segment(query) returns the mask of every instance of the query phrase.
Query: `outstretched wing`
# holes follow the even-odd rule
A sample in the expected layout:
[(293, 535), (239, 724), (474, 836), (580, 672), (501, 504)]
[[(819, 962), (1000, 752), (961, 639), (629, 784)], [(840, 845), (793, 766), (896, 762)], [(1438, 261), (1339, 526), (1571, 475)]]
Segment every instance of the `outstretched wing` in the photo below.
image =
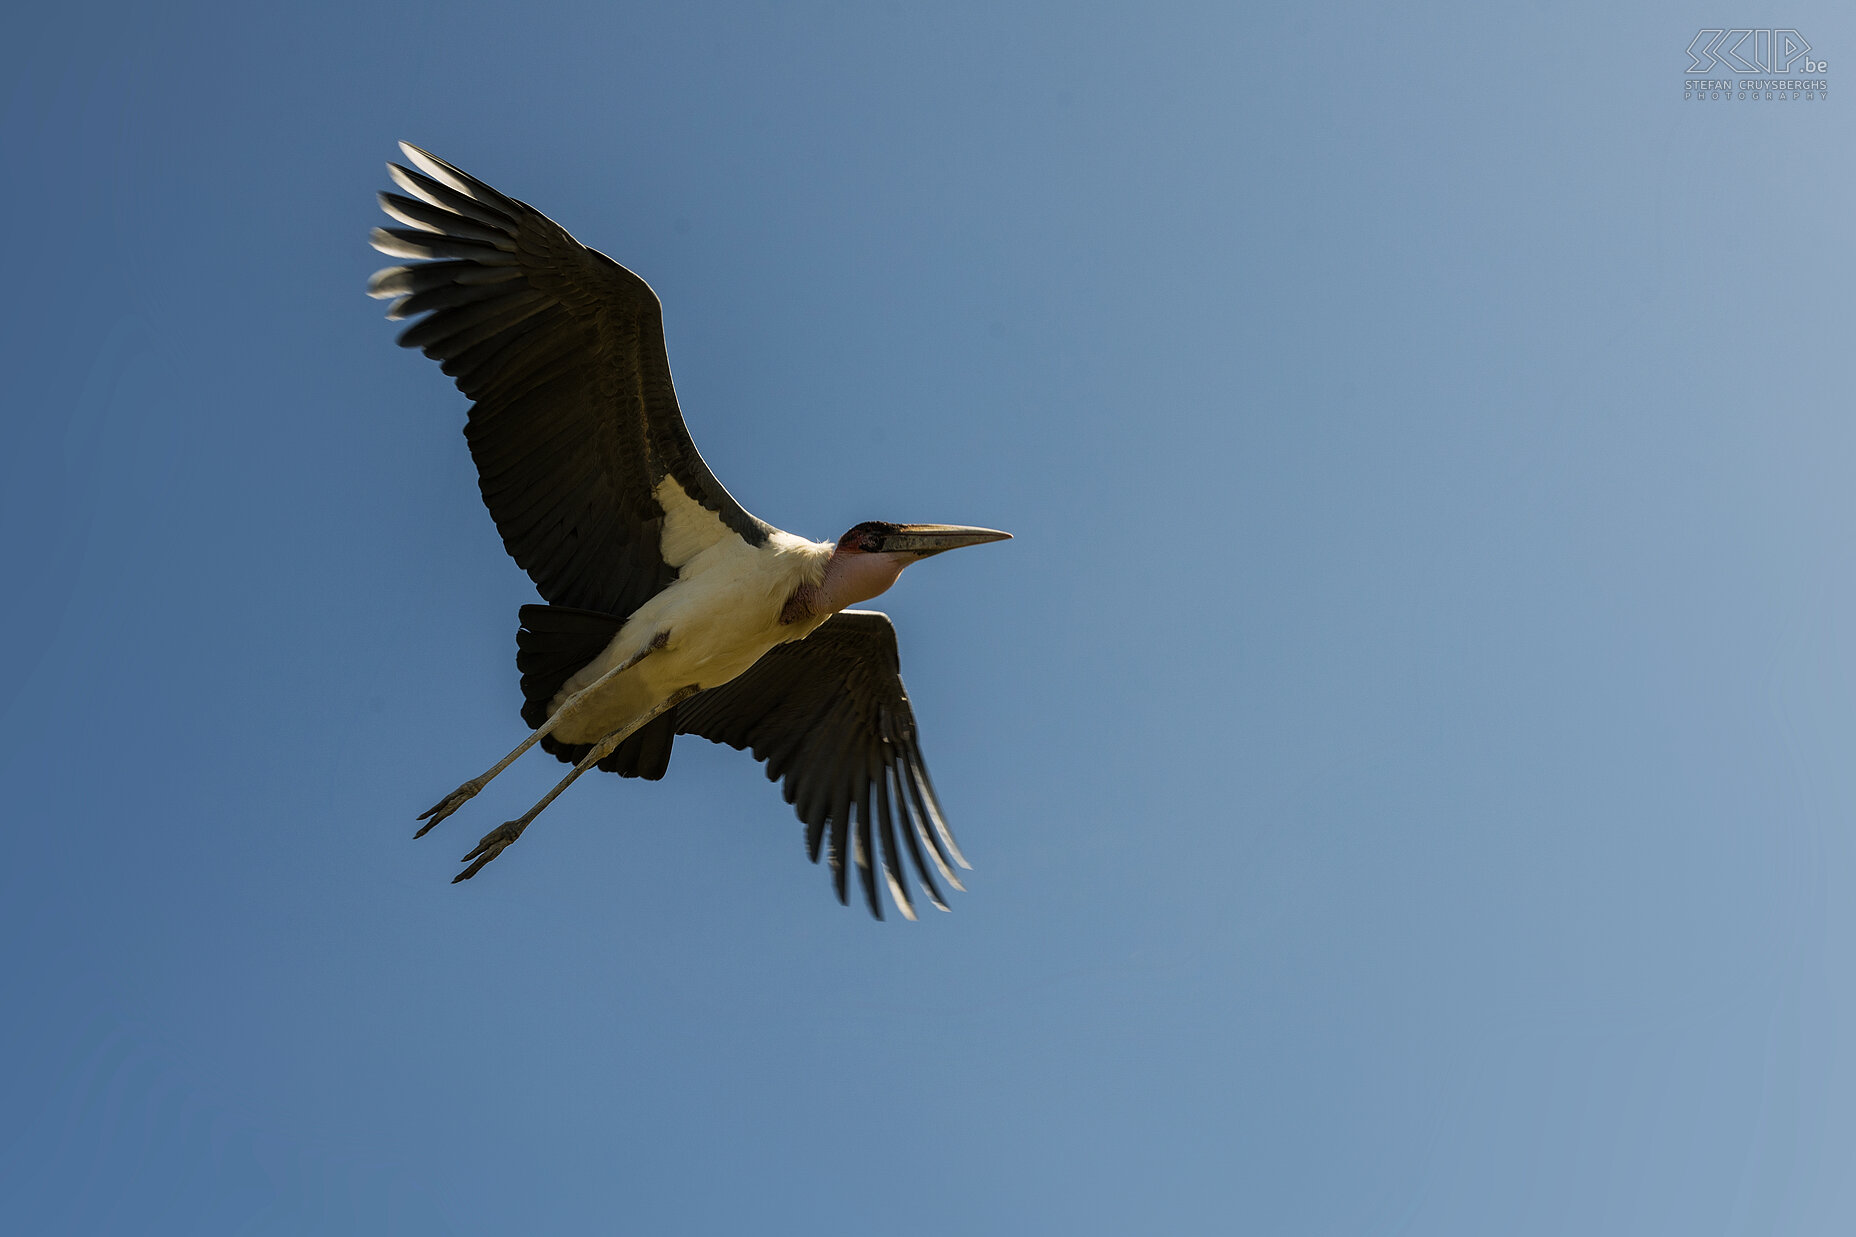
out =
[(386, 254), (424, 262), (381, 270), (370, 281), (370, 295), (395, 298), (389, 318), (419, 318), (398, 340), (437, 360), (473, 404), (465, 432), (479, 472), (481, 492), (508, 551), (550, 603), (625, 617), (675, 578), (676, 566), (663, 544), (667, 477), (730, 532), (758, 547), (772, 530), (738, 505), (707, 467), (690, 438), (677, 405), (665, 348), (660, 303), (646, 282), (604, 255), (582, 246), (552, 220), (414, 146), (400, 144), (415, 169), (389, 164), (389, 173), (406, 194), (381, 193), (382, 209), (407, 227), (374, 229), (373, 246)]
[(769, 780), (784, 779), (784, 795), (805, 825), (809, 856), (817, 862), (823, 842), (839, 901), (847, 901), (847, 853), (857, 869), (871, 913), (883, 917), (874, 874), (878, 861), (896, 907), (910, 920), (916, 917), (903, 874), (904, 843), (921, 888), (936, 907), (947, 909), (929, 867), (960, 890), (952, 864), (968, 868), (944, 820), (919, 747), (913, 715), (900, 675), (896, 636), (889, 618), (881, 613), (844, 610), (804, 639), (775, 647), (746, 672), (727, 684), (700, 693), (678, 707), (677, 730), (747, 750), (766, 764)]

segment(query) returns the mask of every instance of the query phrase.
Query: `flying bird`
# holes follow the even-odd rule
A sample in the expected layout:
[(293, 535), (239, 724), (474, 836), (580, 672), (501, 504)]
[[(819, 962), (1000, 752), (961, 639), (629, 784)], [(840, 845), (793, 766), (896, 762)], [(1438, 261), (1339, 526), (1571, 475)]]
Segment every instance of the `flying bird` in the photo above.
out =
[(373, 229), (374, 248), (416, 262), (374, 274), (369, 295), (393, 299), (389, 319), (417, 319), (397, 340), (437, 361), (472, 403), (465, 431), (484, 499), (506, 548), (548, 604), (521, 606), (516, 659), (530, 735), (503, 759), (422, 814), (421, 837), (536, 743), (573, 769), (527, 812), (484, 835), (453, 882), (471, 878), (515, 841), (546, 806), (589, 768), (654, 780), (665, 776), (675, 736), (688, 733), (752, 752), (798, 812), (812, 861), (824, 854), (841, 904), (854, 867), (871, 914), (882, 917), (878, 872), (902, 915), (916, 918), (902, 855), (930, 903), (947, 910), (934, 874), (959, 890), (955, 867), (966, 868), (929, 780), (900, 672), (895, 630), (884, 613), (846, 608), (884, 593), (908, 564), (951, 549), (1008, 539), (1009, 534), (982, 527), (866, 521), (831, 542), (812, 542), (770, 526), (743, 509), (709, 470), (690, 437), (674, 394), (657, 296), (638, 275), (577, 241), (548, 217), (416, 147), (400, 143), (409, 166), (387, 165), (401, 193), (380, 193), (381, 208), (402, 226)]

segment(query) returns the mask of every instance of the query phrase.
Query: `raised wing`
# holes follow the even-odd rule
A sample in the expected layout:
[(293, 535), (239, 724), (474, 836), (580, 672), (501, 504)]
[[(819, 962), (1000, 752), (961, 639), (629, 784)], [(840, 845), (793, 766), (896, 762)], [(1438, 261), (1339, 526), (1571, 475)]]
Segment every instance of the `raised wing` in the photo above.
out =
[(406, 194), (381, 193), (382, 209), (407, 227), (374, 229), (373, 246), (388, 255), (426, 261), (379, 271), (369, 284), (370, 295), (395, 298), (389, 318), (423, 317), (398, 338), (438, 361), (474, 405), (465, 432), (480, 475), (481, 493), (508, 551), (550, 603), (625, 617), (676, 577), (661, 544), (665, 512), (659, 496), (666, 477), (750, 544), (763, 545), (771, 529), (742, 508), (711, 473), (690, 438), (675, 398), (665, 347), (660, 303), (646, 282), (602, 254), (582, 246), (552, 220), (418, 148), (400, 144), (415, 169), (389, 164), (390, 175)]
[(777, 646), (745, 673), (725, 685), (698, 694), (677, 708), (677, 730), (752, 751), (772, 780), (784, 779), (784, 795), (805, 825), (809, 856), (817, 863), (823, 842), (838, 898), (847, 902), (847, 853), (857, 869), (871, 914), (883, 917), (874, 875), (878, 861), (895, 904), (908, 919), (916, 916), (904, 879), (902, 855), (904, 843), (921, 888), (938, 909), (947, 909), (929, 866), (959, 890), (952, 864), (968, 868), (943, 818), (918, 745), (913, 715), (901, 680), (895, 629), (882, 613), (847, 610), (835, 615), (804, 640)]

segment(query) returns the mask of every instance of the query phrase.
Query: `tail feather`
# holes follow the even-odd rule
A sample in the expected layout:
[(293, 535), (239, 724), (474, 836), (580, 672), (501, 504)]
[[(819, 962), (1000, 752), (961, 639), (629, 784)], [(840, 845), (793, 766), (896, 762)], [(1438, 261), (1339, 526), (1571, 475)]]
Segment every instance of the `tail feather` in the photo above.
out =
[[(599, 655), (622, 626), (623, 620), (609, 614), (560, 606), (528, 605), (519, 609), (520, 627), (517, 634), (517, 662), (524, 699), (522, 718), (533, 729), (547, 721), (549, 705), (569, 678)], [(674, 707), (621, 743), (598, 767), (622, 776), (658, 780), (666, 774), (676, 732)], [(592, 749), (590, 745), (564, 743), (548, 735), (541, 740), (541, 748), (566, 763), (576, 763)]]

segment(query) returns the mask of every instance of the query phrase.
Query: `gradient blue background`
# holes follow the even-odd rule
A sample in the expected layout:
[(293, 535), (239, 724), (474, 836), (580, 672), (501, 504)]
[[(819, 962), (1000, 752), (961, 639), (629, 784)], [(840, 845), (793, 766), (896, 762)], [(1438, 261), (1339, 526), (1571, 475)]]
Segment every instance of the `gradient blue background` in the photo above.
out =
[[(0, 1226), (14, 1233), (1844, 1234), (1856, 1230), (1856, 617), (1852, 314), (1856, 145), (1846, 94), (1856, 28), (1839, 5), (1230, 8), (1222, 5), (63, 5), (9, 18), (4, 51), (3, 557)], [(662, 785), (586, 778), (478, 881), (452, 888), (453, 860), (560, 771), (535, 757), (423, 842), (412, 816), (517, 740), (514, 609), (533, 597), (478, 504), (456, 391), (362, 297), (383, 163), (405, 136), (538, 206), (658, 288), (687, 417), (716, 470), (757, 514), (816, 538), (868, 517), (987, 523), (1018, 539), (920, 566), (889, 596), (930, 761), (976, 871), (950, 917), (879, 924), (836, 904), (778, 793), (743, 755), (686, 740)], [(1685, 104), (1684, 49), (1702, 25), (1797, 26), (1831, 64), (1829, 102)]]

